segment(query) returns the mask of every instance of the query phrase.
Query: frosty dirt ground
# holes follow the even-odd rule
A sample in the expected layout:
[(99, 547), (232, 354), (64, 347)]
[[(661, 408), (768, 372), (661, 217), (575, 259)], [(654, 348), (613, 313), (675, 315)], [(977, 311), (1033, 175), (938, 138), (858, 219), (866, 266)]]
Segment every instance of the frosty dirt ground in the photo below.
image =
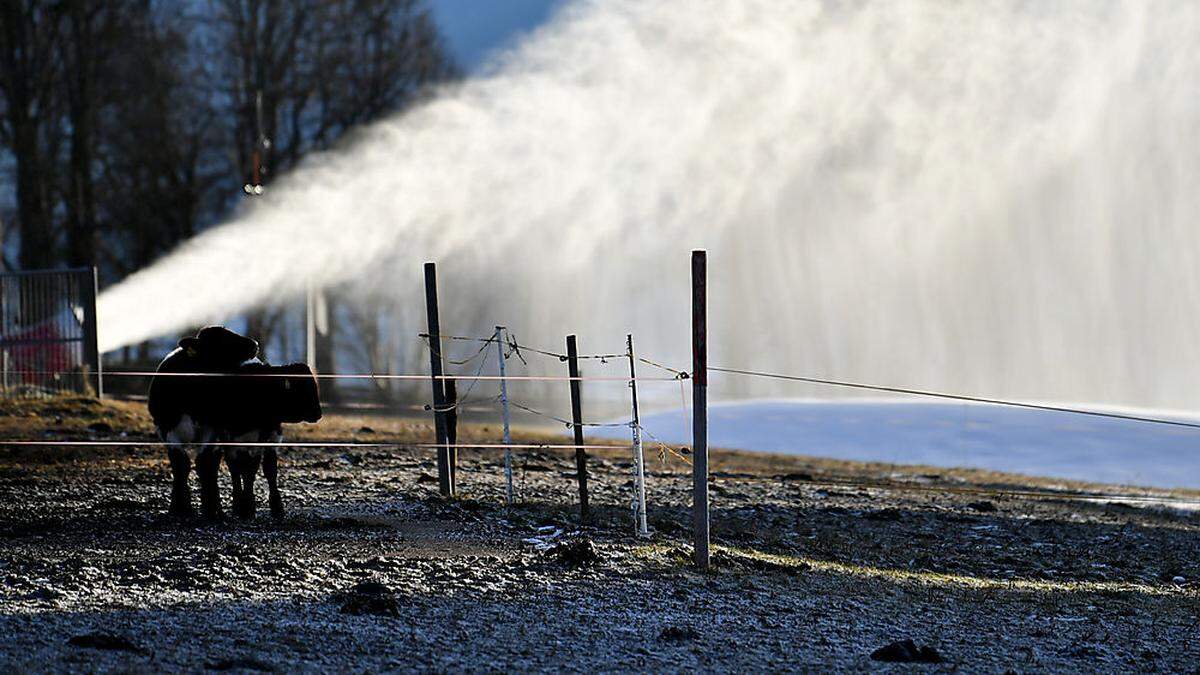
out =
[[(596, 517), (582, 530), (576, 520), (571, 460), (543, 451), (517, 454), (518, 507), (504, 508), (498, 454), (466, 451), (460, 458), (461, 499), (438, 499), (432, 454), (418, 449), (293, 449), (284, 454), (281, 484), (290, 515), (278, 524), (262, 510), (254, 523), (179, 521), (165, 516), (170, 474), (159, 448), (23, 448), (0, 444), (0, 671), (91, 670), (668, 670), (855, 670), (897, 667), (870, 657), (877, 648), (908, 638), (943, 662), (914, 667), (976, 671), (1196, 671), (1200, 647), (1200, 516), (1122, 496), (1107, 503), (1065, 498), (1098, 487), (990, 473), (716, 452), (713, 482), (715, 571), (701, 575), (686, 565), (689, 468), (677, 458), (650, 461), (651, 539), (630, 537), (628, 451), (601, 452), (590, 464)], [(98, 404), (81, 400), (2, 403), (0, 439), (149, 439), (145, 410), (134, 404)], [(419, 421), (334, 417), (292, 438), (410, 443), (429, 440), (429, 427)], [(493, 440), (497, 430), (475, 425), (461, 432), (467, 441)], [(981, 487), (1022, 491), (1008, 497), (978, 491)], [(1158, 490), (1152, 494), (1197, 499), (1199, 494)]]

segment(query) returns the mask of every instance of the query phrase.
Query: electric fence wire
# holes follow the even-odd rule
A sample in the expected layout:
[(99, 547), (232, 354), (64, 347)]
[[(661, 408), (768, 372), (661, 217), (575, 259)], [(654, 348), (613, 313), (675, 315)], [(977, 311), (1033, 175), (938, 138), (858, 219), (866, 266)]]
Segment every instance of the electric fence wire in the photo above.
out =
[(419, 334), (427, 348), (446, 363), (453, 365), (465, 365), (469, 364), (484, 354), (491, 344), (496, 341), (494, 336), (485, 340), (478, 350), (468, 357), (461, 359), (452, 359), (445, 355), (439, 344), (438, 348), (434, 346), (428, 334)]
[(665, 457), (668, 453), (676, 457), (691, 467), (693, 461), (680, 450), (678, 450), (671, 445), (663, 441), (657, 437), (642, 425), (638, 425), (638, 429), (644, 434), (651, 439), (652, 442), (658, 446), (658, 452), (660, 461), (665, 461)]
[(637, 360), (643, 363), (670, 373), (677, 379), (681, 380), (690, 379), (690, 375), (688, 372), (675, 369), (662, 364), (643, 357), (638, 357)]
[(208, 443), (183, 444), (165, 441), (141, 440), (27, 440), (5, 439), (0, 441), (0, 449), (7, 446), (26, 447), (176, 447), (190, 445), (216, 447), (268, 447), (291, 448), (368, 448), (379, 449), (432, 448), (439, 449), (448, 447), (462, 449), (523, 449), (572, 450), (577, 448), (594, 449), (607, 449), (622, 448), (622, 444), (588, 444), (584, 445), (545, 443), (459, 443), (453, 444), (439, 443), (383, 442), (323, 442), (309, 441), (287, 442), (250, 442), (216, 441)]
[[(567, 354), (561, 353), (534, 347), (520, 343), (516, 338), (516, 336), (510, 332), (508, 336), (510, 347), (517, 353), (519, 358), (521, 351), (530, 352), (557, 359), (561, 362), (567, 362), (571, 357)], [(627, 353), (616, 353), (612, 354), (594, 354), (576, 355), (576, 360), (598, 360), (602, 363), (607, 363), (608, 361), (627, 357)]]
[[(511, 331), (506, 331), (507, 335), (506, 344), (511, 351), (506, 355), (515, 355), (524, 362), (521, 352), (527, 352), (534, 353), (554, 358), (562, 362), (569, 361), (569, 355), (535, 347), (521, 343)], [(577, 355), (577, 360), (599, 360), (603, 362), (614, 359), (627, 357), (627, 353), (615, 353), (613, 354), (591, 354)], [(480, 337), (449, 335), (440, 335), (438, 339), (452, 341), (489, 342), (495, 341), (495, 337)], [(420, 333), (418, 336), (427, 340), (431, 337), (426, 333)]]
[[(396, 380), (427, 381), (431, 379), (452, 380), (476, 379), (474, 375), (452, 375), (445, 374), (437, 376), (411, 373), (397, 374), (365, 373), (313, 373), (313, 378), (324, 379)], [(186, 372), (122, 371), (104, 371), (103, 376), (156, 377), (206, 377), (213, 378), (250, 377), (265, 378), (296, 377), (296, 374), (266, 373), (232, 373)], [(477, 379), (496, 381), (504, 379), (512, 381), (586, 381), (627, 382), (631, 379), (627, 376), (580, 376), (576, 377), (548, 375), (507, 375), (503, 378), (498, 375), (479, 375)], [(675, 382), (675, 377), (637, 377), (638, 382)], [(11, 375), (61, 374), (61, 371), (6, 371)]]
[(466, 391), (452, 404), (441, 408), (435, 408), (433, 404), (426, 405), (425, 409), (443, 413), (457, 410), (470, 400), (471, 394), (481, 378), (482, 371), (488, 363), (488, 359), (482, 359), (479, 364), (475, 372), (472, 380)]
[[(569, 429), (573, 429), (577, 426), (573, 421), (564, 419), (548, 413), (543, 412), (516, 402), (510, 399), (508, 403), (512, 406), (534, 415), (560, 423)], [(578, 426), (582, 428), (601, 428), (632, 427), (632, 420), (609, 423), (581, 422)], [(498, 396), (496, 401), (499, 401)]]
[[(439, 358), (443, 358), (447, 362), (454, 365), (466, 365), (482, 356), (495, 340), (495, 335), (481, 340), (483, 344), (473, 355), (461, 360), (446, 359), (441, 352), (440, 343), (436, 348), (428, 334), (419, 334), (427, 348)], [(452, 404), (441, 408), (436, 408), (431, 404), (425, 405), (424, 410), (444, 413), (461, 409), (463, 405), (469, 401), (472, 392), (478, 383), (488, 361), (485, 357), (479, 363), (472, 380), (465, 393)]]
[[(1002, 498), (1023, 498), (1094, 503), (1133, 503), (1185, 507), (1200, 507), (1200, 499), (1192, 499), (1144, 494), (1069, 492), (1049, 490), (1012, 490), (975, 486), (920, 485), (907, 483), (855, 480), (805, 480), (798, 482), (804, 486), (822, 488), (852, 488), (974, 495)], [(203, 445), (218, 447), (338, 448), (407, 449), (438, 449), (447, 447), (482, 450), (518, 449), (571, 451), (576, 449), (611, 450), (627, 447), (623, 444), (584, 444), (524, 443), (506, 444), (484, 443), (458, 443), (452, 445), (433, 443), (384, 442), (214, 442)], [(100, 447), (164, 447), (179, 445), (164, 441), (142, 440), (105, 441), (53, 440), (1, 440), (0, 446), (73, 447), (77, 446)], [(664, 443), (663, 447), (690, 465), (690, 460)], [(748, 476), (743, 478), (757, 480), (780, 480), (778, 476)]]
[(709, 371), (806, 383), (888, 393), (893, 393), (984, 404), (1088, 416), (1173, 426), (1196, 429), (1200, 429), (1200, 422), (1191, 422), (1123, 413), (1111, 412), (1062, 406), (933, 391), (828, 379), (713, 366), (708, 366)]

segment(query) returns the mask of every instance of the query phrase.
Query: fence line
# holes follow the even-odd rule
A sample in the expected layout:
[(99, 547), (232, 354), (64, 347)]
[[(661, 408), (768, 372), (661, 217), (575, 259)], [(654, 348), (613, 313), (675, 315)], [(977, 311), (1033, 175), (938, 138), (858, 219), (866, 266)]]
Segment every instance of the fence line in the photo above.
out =
[[(507, 375), (503, 378), (497, 375), (447, 375), (432, 376), (428, 374), (385, 374), (363, 373), (340, 374), (334, 373), (314, 373), (313, 376), (319, 379), (405, 380), (422, 381), (426, 382), (432, 379), (451, 380), (461, 380), (474, 379), (496, 381), (503, 379), (510, 381), (583, 381), (630, 382), (629, 376), (581, 376), (577, 377), (542, 375)], [(294, 374), (274, 373), (233, 373), (187, 372), (123, 371), (106, 371), (104, 376), (149, 377), (298, 377)], [(678, 379), (673, 377), (637, 377), (638, 382), (672, 382)], [(7, 371), (11, 374), (38, 374), (42, 371)], [(45, 371), (49, 373), (56, 371)]]
[(1200, 423), (1120, 413), (1001, 399), (880, 385), (747, 370), (713, 366), (708, 366), (710, 371), (791, 381), (889, 393), (895, 393), (1002, 406), (1090, 416), (1190, 428), (1200, 429)]
[(463, 449), (529, 449), (572, 450), (578, 447), (589, 449), (627, 449), (627, 444), (588, 445), (578, 446), (571, 444), (536, 443), (514, 444), (476, 443), (458, 443), (454, 444), (440, 443), (378, 442), (247, 442), (219, 441), (207, 443), (178, 443), (148, 440), (143, 441), (131, 440), (112, 441), (100, 440), (0, 440), (0, 447), (8, 446), (117, 447), (146, 446), (163, 447), (179, 447), (189, 445), (220, 447), (263, 447), (364, 448), (442, 448), (449, 447)]
[[(1002, 497), (1014, 497), (1087, 502), (1124, 502), (1187, 506), (1200, 506), (1200, 499), (1186, 499), (1174, 497), (1136, 494), (1040, 491), (1036, 490), (1011, 490), (983, 487), (932, 485), (877, 481), (853, 480), (833, 480), (811, 481), (805, 480), (796, 482), (803, 486), (819, 488), (860, 488), (899, 491), (945, 493)], [(202, 445), (224, 447), (376, 448), (400, 448), (427, 449), (444, 448), (445, 444), (429, 443), (317, 442), (215, 442)], [(162, 447), (180, 445), (161, 441), (100, 441), (44, 440), (36, 441), (0, 440), (0, 446), (59, 446), (116, 447), (143, 446)], [(506, 448), (540, 450), (573, 450), (578, 447), (597, 450), (622, 450), (625, 444), (607, 445), (592, 444), (581, 446), (570, 444), (480, 444), (460, 443), (452, 446), (458, 449), (474, 449), (497, 450)], [(690, 460), (665, 442), (662, 447), (690, 466)], [(744, 479), (764, 481), (781, 479), (776, 475), (748, 476)]]

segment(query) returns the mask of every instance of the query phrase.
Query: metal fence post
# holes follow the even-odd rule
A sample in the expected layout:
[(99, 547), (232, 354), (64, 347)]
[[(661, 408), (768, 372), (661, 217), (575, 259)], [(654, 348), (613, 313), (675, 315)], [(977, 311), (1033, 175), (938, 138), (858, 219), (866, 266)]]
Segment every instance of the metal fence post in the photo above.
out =
[[(503, 433), (503, 441), (506, 446), (511, 445), (510, 422), (510, 412), (507, 394), (506, 377), (506, 370), (503, 335), (504, 328), (496, 325), (494, 337), (497, 345), (498, 355), (498, 371), (500, 378), (500, 400), (502, 407)], [(506, 485), (506, 504), (513, 505), (514, 499), (512, 460), (512, 449), (505, 447), (504, 461)]]
[(632, 339), (632, 335), (627, 335), (627, 349), (630, 371), (630, 378), (629, 385), (631, 390), (632, 412), (632, 420), (631, 424), (635, 470), (635, 484), (636, 488), (635, 507), (636, 532), (641, 536), (649, 536), (647, 519), (643, 443), (642, 443), (635, 368), (635, 359)]

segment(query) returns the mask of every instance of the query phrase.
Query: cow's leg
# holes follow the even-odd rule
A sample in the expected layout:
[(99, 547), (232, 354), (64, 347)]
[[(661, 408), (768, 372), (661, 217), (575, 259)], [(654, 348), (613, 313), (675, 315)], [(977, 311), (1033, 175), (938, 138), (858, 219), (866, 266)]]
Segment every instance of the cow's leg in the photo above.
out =
[(262, 455), (258, 448), (254, 452), (248, 452), (241, 471), (242, 481), (242, 500), (237, 515), (243, 519), (250, 520), (255, 517), (256, 507), (256, 500), (253, 489), (255, 478), (262, 460)]
[(168, 446), (168, 454), (172, 475), (172, 487), (169, 514), (179, 517), (189, 517), (194, 515), (191, 503), (191, 496), (188, 481), (191, 468), (191, 461), (186, 450), (179, 446)]
[[(278, 455), (276, 447), (265, 447), (263, 455), (263, 473), (268, 485), (269, 493), (269, 504), (272, 517), (277, 520), (281, 520), (285, 516), (280, 492), (277, 485), (278, 469)], [(277, 443), (282, 442), (282, 434), (276, 433), (271, 441)]]
[(242, 450), (239, 448), (228, 448), (225, 454), (225, 460), (230, 476), (232, 487), (232, 509), (235, 514), (239, 513), (241, 508), (240, 505), (243, 499), (243, 485), (241, 472), (242, 458)]
[(205, 519), (218, 520), (222, 517), (218, 489), (218, 476), (222, 450), (218, 447), (206, 446), (201, 449), (196, 458), (196, 471), (199, 479), (200, 489), (201, 513)]

